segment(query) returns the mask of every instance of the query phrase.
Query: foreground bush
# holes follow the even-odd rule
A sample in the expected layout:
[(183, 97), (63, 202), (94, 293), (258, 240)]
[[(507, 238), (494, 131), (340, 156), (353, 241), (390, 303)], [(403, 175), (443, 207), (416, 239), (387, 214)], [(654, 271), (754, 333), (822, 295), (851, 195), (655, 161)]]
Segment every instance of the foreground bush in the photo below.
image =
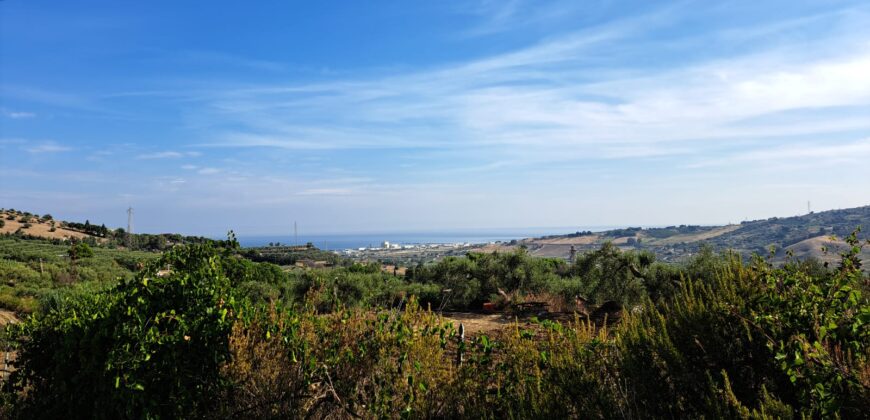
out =
[[(796, 263), (777, 269), (759, 258), (748, 265), (735, 258), (716, 266), (715, 275), (683, 282), (663, 296), (623, 315), (621, 323), (601, 329), (579, 317), (568, 323), (543, 321), (506, 328), (491, 336), (477, 335), (460, 342), (458, 328), (409, 299), (403, 309), (368, 310), (343, 307), (342, 299), (372, 300), (376, 296), (356, 287), (351, 276), (330, 281), (314, 278), (304, 281), (306, 297), (301, 305), (253, 305), (237, 300), (237, 293), (270, 295), (269, 289), (254, 289), (251, 277), (235, 283), (226, 272), (240, 273), (235, 249), (198, 245), (175, 248), (144, 269), (136, 278), (113, 289), (56, 301), (42, 314), (28, 319), (12, 337), (20, 346), (18, 369), (5, 386), (4, 396), (10, 415), (20, 417), (161, 417), (344, 418), (348, 417), (479, 418), (626, 418), (863, 417), (870, 409), (870, 330), (870, 306), (863, 292), (868, 283), (857, 258), (860, 247), (855, 236), (837, 268), (821, 271)], [(638, 287), (636, 279), (621, 287), (616, 276), (607, 278), (606, 288)], [(510, 273), (506, 279), (530, 280)]]
[[(12, 395), (16, 415), (29, 418), (60, 418), (72, 416), (107, 418), (124, 417), (170, 417), (187, 416), (209, 407), (224, 384), (218, 369), (228, 358), (228, 336), (232, 326), (232, 296), (216, 250), (205, 245), (177, 248), (152, 263), (134, 279), (119, 284), (115, 289), (57, 302), (51, 311), (31, 317), (12, 333), (20, 345), (17, 368), (3, 388)], [(163, 277), (154, 275), (160, 270), (171, 266), (171, 271)]]

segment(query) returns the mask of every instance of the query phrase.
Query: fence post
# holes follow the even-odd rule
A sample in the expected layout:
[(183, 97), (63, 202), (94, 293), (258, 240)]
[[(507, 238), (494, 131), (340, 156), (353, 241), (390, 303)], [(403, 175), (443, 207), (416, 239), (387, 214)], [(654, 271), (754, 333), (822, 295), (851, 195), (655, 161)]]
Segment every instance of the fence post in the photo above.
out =
[(465, 331), (464, 326), (461, 322), (459, 325), (457, 356), (456, 362), (458, 366), (461, 366), (464, 360), (465, 340)]

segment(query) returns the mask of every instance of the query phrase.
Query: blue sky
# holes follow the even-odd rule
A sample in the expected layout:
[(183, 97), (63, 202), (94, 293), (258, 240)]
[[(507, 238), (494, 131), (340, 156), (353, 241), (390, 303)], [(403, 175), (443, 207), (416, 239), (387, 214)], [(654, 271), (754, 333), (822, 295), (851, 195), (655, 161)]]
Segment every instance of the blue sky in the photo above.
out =
[(870, 5), (866, 1), (664, 2), (638, 1), (319, 2), (34, 1), (0, 1), (0, 205), (123, 227), (128, 205), (136, 209), (136, 230), (218, 235), (230, 228), (245, 235), (290, 232), (294, 219), (310, 233), (561, 226), (711, 224), (802, 213), (809, 199), (816, 210), (870, 205)]

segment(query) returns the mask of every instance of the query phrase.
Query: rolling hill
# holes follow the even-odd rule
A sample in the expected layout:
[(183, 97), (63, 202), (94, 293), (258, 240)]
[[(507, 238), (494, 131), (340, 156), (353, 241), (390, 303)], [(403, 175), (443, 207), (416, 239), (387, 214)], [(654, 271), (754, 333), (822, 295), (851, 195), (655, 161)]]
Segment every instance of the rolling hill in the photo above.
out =
[[(579, 252), (596, 249), (607, 241), (625, 249), (648, 250), (654, 252), (658, 258), (667, 261), (677, 261), (695, 254), (705, 245), (710, 246), (719, 251), (732, 250), (746, 257), (753, 254), (768, 255), (771, 249), (775, 250), (775, 259), (784, 259), (788, 250), (797, 258), (812, 257), (827, 261), (835, 260), (838, 252), (843, 251), (845, 243), (841, 240), (858, 227), (870, 228), (870, 206), (819, 212), (798, 216), (781, 218), (777, 217), (721, 226), (680, 225), (657, 228), (645, 228), (637, 227), (598, 232), (578, 232), (573, 234), (524, 239), (513, 245), (502, 245), (483, 247), (485, 251), (508, 250), (524, 244), (533, 255), (553, 257), (568, 257), (572, 246)], [(870, 260), (870, 248), (865, 248), (862, 256), (864, 260)], [(858, 235), (863, 239), (870, 237), (866, 230)], [(828, 252), (822, 251), (827, 246)]]

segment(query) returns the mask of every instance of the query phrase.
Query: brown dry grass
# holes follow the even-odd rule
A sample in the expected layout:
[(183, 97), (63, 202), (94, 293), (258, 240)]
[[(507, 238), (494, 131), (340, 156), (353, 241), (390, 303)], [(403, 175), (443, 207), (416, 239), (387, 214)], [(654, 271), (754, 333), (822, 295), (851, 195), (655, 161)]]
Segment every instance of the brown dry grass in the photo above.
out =
[(20, 321), (15, 312), (4, 309), (0, 309), (0, 327), (5, 327), (6, 325), (19, 323)]
[[(802, 259), (812, 257), (824, 262), (834, 263), (840, 260), (840, 253), (849, 248), (848, 244), (843, 240), (832, 241), (829, 235), (823, 235), (815, 237), (790, 245), (784, 249), (793, 252), (795, 258)], [(864, 248), (861, 255), (865, 261), (870, 255), (870, 248)], [(823, 248), (827, 248), (827, 253), (823, 252)]]
[[(55, 221), (56, 230), (51, 233), (51, 221), (42, 222), (34, 216), (29, 223), (33, 226), (29, 228), (21, 230), (28, 235), (49, 239), (67, 239), (71, 238), (82, 239), (91, 236), (84, 233), (70, 230), (60, 227), (61, 221)], [(10, 234), (15, 232), (22, 227), (23, 223), (19, 222), (21, 216), (16, 215), (14, 220), (7, 220), (8, 213), (3, 211), (0, 215), (5, 224), (0, 230), (0, 234)]]
[(648, 242), (657, 245), (667, 245), (685, 242), (694, 242), (706, 240), (723, 235), (727, 233), (732, 232), (740, 228), (742, 225), (728, 225), (712, 229), (708, 231), (691, 234), (681, 234), (658, 240), (648, 237), (644, 237), (643, 239)]
[(600, 235), (587, 235), (589, 236), (569, 237), (559, 238), (543, 239), (534, 241), (541, 244), (558, 245), (589, 245), (597, 243), (600, 239)]

